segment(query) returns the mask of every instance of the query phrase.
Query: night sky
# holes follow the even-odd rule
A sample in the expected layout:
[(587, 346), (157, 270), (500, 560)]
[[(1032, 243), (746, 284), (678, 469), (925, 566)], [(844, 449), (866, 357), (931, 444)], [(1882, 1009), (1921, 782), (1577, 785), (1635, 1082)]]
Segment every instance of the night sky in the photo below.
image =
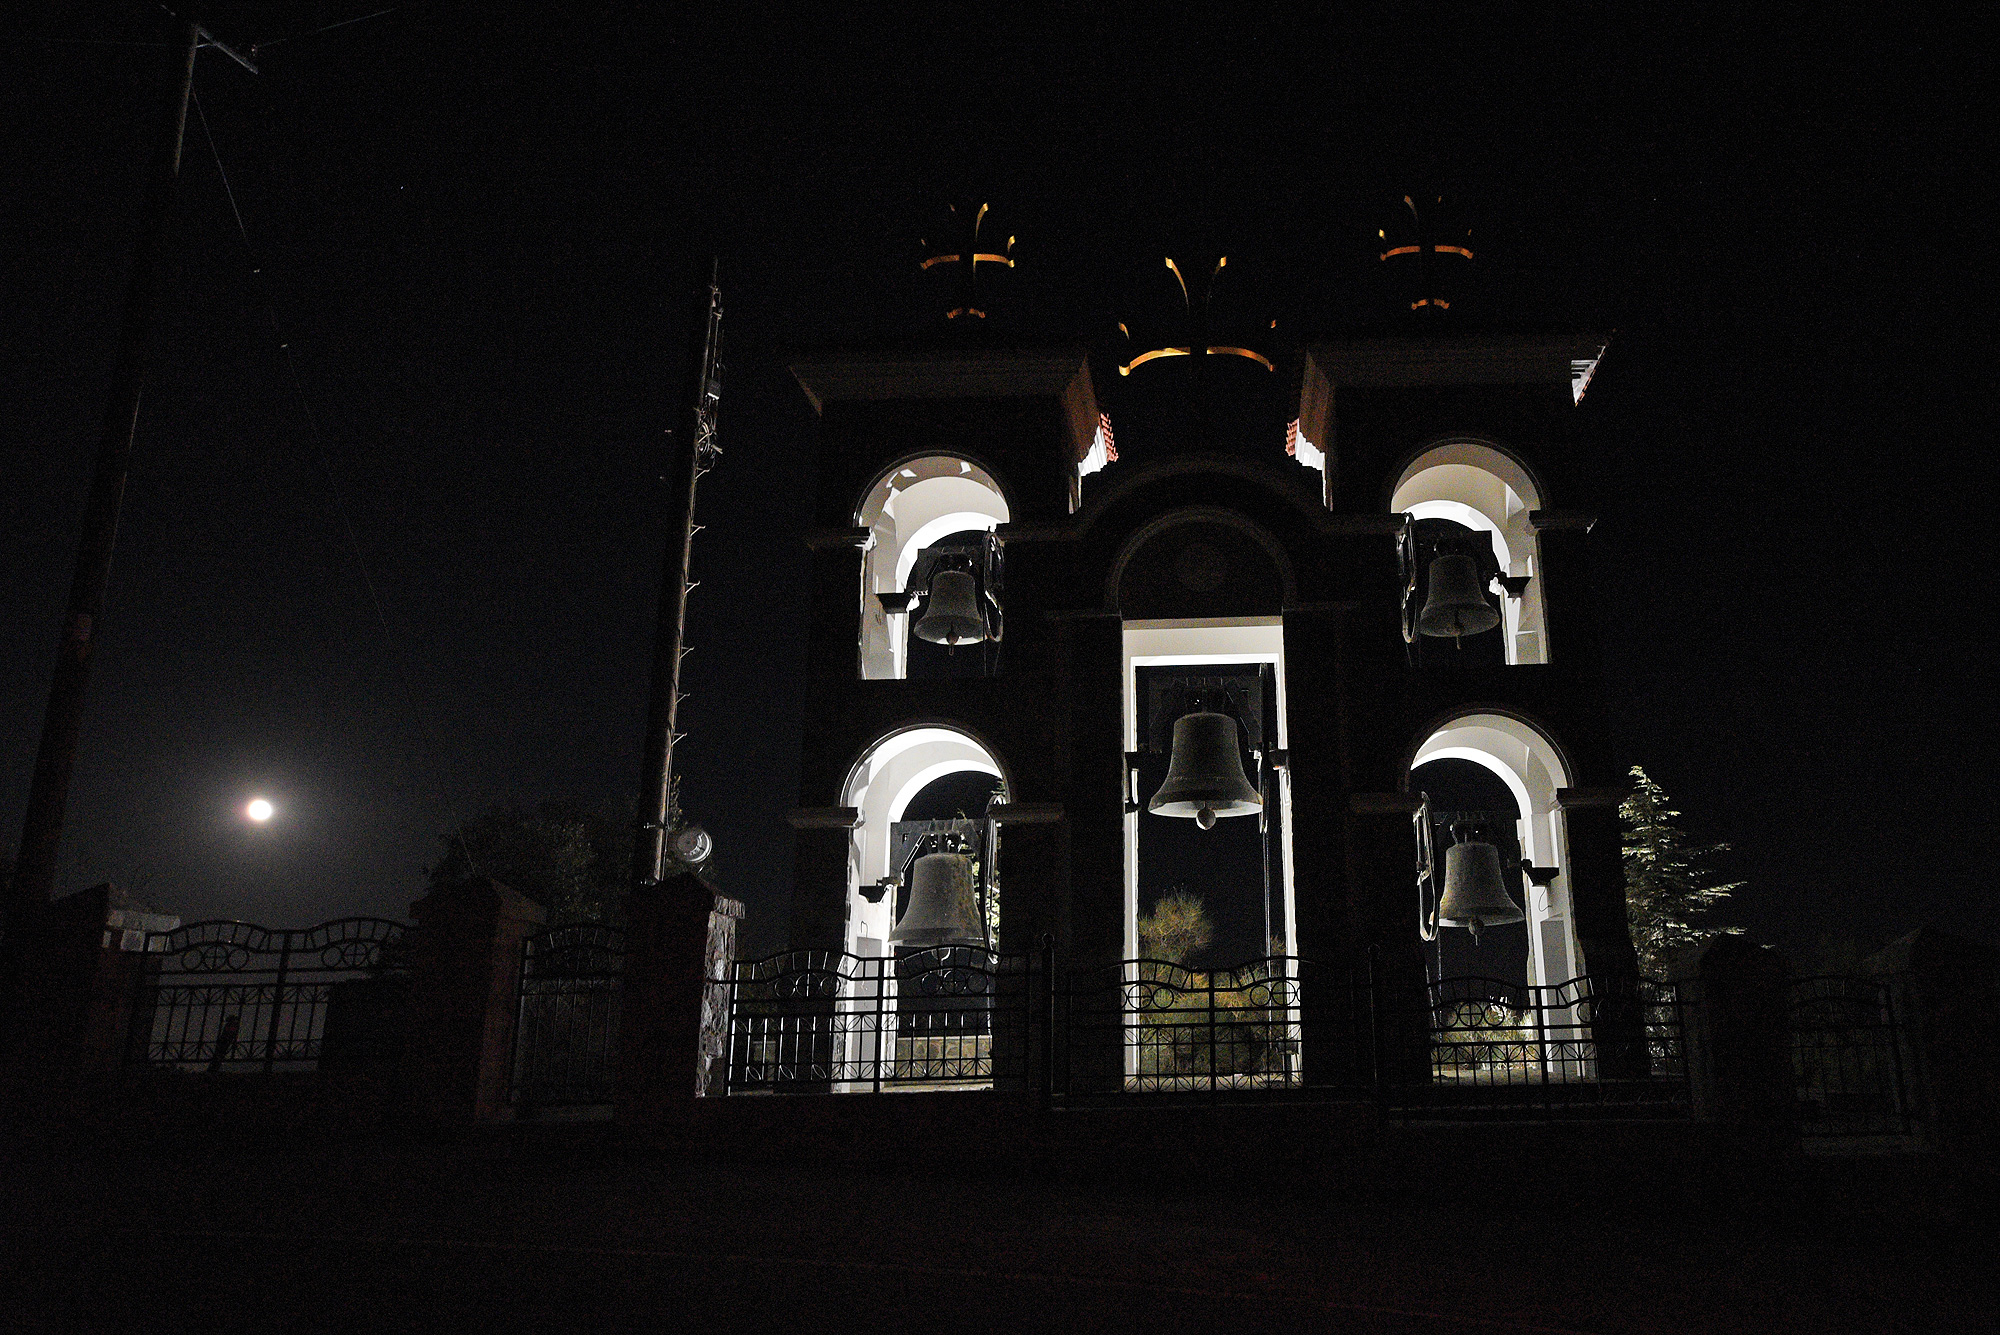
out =
[[(168, 911), (296, 926), (350, 911), (402, 916), (445, 829), (494, 802), (578, 799), (622, 810), (636, 783), (658, 577), (671, 506), (662, 477), (695, 272), (720, 256), (730, 349), (719, 467), (704, 486), (681, 761), (689, 809), (716, 834), (722, 887), (749, 902), (749, 949), (782, 946), (797, 773), (812, 415), (782, 367), (788, 345), (936, 331), (914, 262), (946, 199), (989, 200), (1021, 263), (994, 310), (1018, 335), (1102, 341), (1167, 253), (1228, 253), (1290, 330), (1336, 329), (1371, 298), (1373, 241), (1404, 193), (1448, 197), (1474, 228), (1481, 278), (1467, 316), (1617, 331), (1580, 414), (1595, 452), (1604, 659), (1621, 751), (1668, 788), (1698, 838), (1730, 841), (1735, 921), (1804, 957), (1933, 925), (1983, 937), (1995, 928), (1990, 528), (1990, 434), (1971, 415), (1992, 387), (1989, 327), (1970, 323), (1988, 219), (1973, 203), (1986, 149), (1969, 128), (1980, 59), (1929, 10), (1896, 9), (1874, 31), (1676, 18), (1620, 29), (1599, 5), (1412, 6), (1375, 29), (1330, 20), (1324, 6), (1234, 8), (1203, 30), (936, 18), (888, 30), (662, 17), (679, 7), (575, 5), (556, 21), (432, 3), (286, 42), (376, 4), (213, 5), (217, 34), (260, 50), (261, 76), (202, 53), (164, 299), (64, 847), (63, 891), (112, 878)], [(13, 48), (4, 97), (20, 164), (7, 176), (0, 372), (0, 834), (14, 848), (109, 374), (140, 185), (170, 59), (166, 16), (138, 2), (50, 17)], [(249, 231), (250, 259), (211, 154), (204, 115)], [(254, 792), (281, 806), (262, 829), (237, 814)]]

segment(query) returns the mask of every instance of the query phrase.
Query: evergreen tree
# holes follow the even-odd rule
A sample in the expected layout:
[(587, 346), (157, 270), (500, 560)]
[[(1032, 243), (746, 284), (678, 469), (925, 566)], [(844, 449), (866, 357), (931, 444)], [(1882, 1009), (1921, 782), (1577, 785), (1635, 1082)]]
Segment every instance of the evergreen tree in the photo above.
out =
[(1176, 965), (1185, 965), (1191, 955), (1205, 948), (1213, 938), (1213, 926), (1200, 897), (1176, 885), (1170, 892), (1157, 900), (1152, 913), (1138, 919), (1137, 926), (1143, 956)]
[(425, 871), (431, 889), (459, 883), (475, 875), (494, 878), (549, 908), (552, 925), (579, 922), (618, 922), (620, 898), (628, 885), (633, 840), (629, 821), (611, 818), (582, 802), (546, 802), (531, 810), (509, 805), (495, 805), (445, 836), (443, 856)]
[(1740, 933), (1740, 928), (1700, 923), (1743, 883), (1722, 883), (1707, 859), (1730, 846), (1725, 843), (1693, 845), (1676, 823), (1681, 813), (1671, 807), (1667, 794), (1636, 764), (1630, 772), (1635, 788), (1620, 806), (1628, 920), (1642, 975), (1661, 978), (1672, 952), (1722, 934)]

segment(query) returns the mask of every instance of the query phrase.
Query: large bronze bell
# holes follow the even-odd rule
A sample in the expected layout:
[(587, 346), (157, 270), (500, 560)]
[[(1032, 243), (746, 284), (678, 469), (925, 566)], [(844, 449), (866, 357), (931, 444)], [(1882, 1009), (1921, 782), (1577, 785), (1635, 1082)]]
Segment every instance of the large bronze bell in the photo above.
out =
[(1175, 722), (1168, 776), (1147, 807), (1150, 812), (1164, 816), (1192, 817), (1203, 830), (1212, 828), (1217, 817), (1249, 815), (1261, 811), (1262, 803), (1258, 792), (1245, 777), (1238, 740), (1238, 723), (1228, 714), (1204, 711), (1186, 714)]
[(1455, 638), (1482, 633), (1498, 625), (1501, 617), (1484, 595), (1478, 575), (1477, 563), (1471, 556), (1447, 553), (1434, 559), (1430, 565), (1428, 596), (1419, 617), (1419, 630), (1426, 636)]
[(1438, 925), (1469, 927), (1476, 942), (1481, 928), (1524, 921), (1524, 914), (1505, 891), (1500, 854), (1494, 845), (1480, 840), (1457, 843), (1447, 850), (1444, 888), (1437, 912)]
[(964, 853), (942, 852), (918, 857), (913, 868), (909, 903), (890, 934), (890, 942), (922, 947), (983, 943), (985, 938), (978, 906), (971, 858)]
[(914, 633), (921, 639), (950, 647), (983, 641), (986, 637), (986, 629), (979, 605), (975, 578), (971, 573), (960, 570), (943, 570), (934, 575), (923, 615), (914, 627)]

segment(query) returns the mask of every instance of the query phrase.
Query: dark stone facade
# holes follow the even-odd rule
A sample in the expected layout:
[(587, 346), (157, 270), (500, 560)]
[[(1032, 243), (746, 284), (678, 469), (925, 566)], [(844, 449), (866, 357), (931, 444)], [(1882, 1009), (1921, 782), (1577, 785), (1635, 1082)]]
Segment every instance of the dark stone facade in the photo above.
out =
[[(1013, 803), (1060, 803), (1061, 821), (1008, 828), (1001, 857), (1008, 897), (1001, 948), (1024, 951), (1046, 931), (1076, 965), (1123, 955), (1124, 873), (1121, 624), (1124, 620), (1283, 615), (1299, 953), (1330, 965), (1356, 965), (1370, 951), (1394, 974), (1420, 968), (1412, 914), (1412, 846), (1405, 795), (1415, 748), (1443, 720), (1472, 711), (1508, 715), (1533, 724), (1558, 746), (1566, 765), (1572, 919), (1590, 971), (1631, 972), (1614, 811), (1622, 767), (1611, 753), (1601, 699), (1590, 587), (1589, 505), (1571, 363), (1601, 350), (1601, 339), (1489, 338), (1315, 345), (1304, 355), (1301, 430), (1327, 453), (1324, 473), (1299, 464), (1274, 443), (1264, 456), (1219, 446), (1120, 440), (1126, 457), (1084, 481), (1081, 506), (1071, 511), (1075, 469), (1098, 422), (1089, 365), (1081, 349), (828, 353), (793, 367), (821, 415), (802, 809), (838, 808), (852, 766), (885, 734), (916, 723), (949, 723), (978, 737), (1002, 763)], [(1478, 439), (1514, 456), (1560, 508), (1536, 512), (1552, 662), (1478, 669), (1410, 664), (1402, 637), (1393, 485), (1422, 449), (1446, 439)], [(997, 480), (1007, 497), (1004, 671), (983, 680), (860, 680), (856, 666), (862, 543), (855, 510), (872, 486), (900, 461), (939, 452), (968, 458)], [(846, 910), (846, 830), (807, 819), (800, 830), (791, 944), (838, 949)], [(1228, 579), (1168, 577), (1192, 562), (1226, 568)]]

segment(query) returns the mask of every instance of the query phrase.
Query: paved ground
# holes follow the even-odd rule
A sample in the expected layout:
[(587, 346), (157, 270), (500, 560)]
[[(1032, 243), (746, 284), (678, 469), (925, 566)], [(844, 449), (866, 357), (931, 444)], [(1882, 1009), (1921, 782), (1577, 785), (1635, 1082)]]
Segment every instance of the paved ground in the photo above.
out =
[(722, 1162), (666, 1148), (618, 1145), (597, 1129), (444, 1142), (386, 1138), (318, 1148), (221, 1142), (176, 1152), (10, 1143), (0, 1148), (0, 1327), (12, 1331), (102, 1331), (1115, 1330), (1285, 1329), (1372, 1332), (1928, 1331), (1993, 1329), (1992, 1225), (1940, 1162), (1822, 1161), (1741, 1189), (1687, 1193), (1665, 1210), (1647, 1205), (1647, 1183), (1624, 1190), (1616, 1159), (1572, 1162), (1599, 1189), (1566, 1193), (1544, 1171), (1470, 1160), (1418, 1176), (1383, 1158), (1330, 1170), (1320, 1183), (1197, 1183), (1175, 1165), (1109, 1182), (978, 1171), (979, 1146), (929, 1175), (761, 1160)]

